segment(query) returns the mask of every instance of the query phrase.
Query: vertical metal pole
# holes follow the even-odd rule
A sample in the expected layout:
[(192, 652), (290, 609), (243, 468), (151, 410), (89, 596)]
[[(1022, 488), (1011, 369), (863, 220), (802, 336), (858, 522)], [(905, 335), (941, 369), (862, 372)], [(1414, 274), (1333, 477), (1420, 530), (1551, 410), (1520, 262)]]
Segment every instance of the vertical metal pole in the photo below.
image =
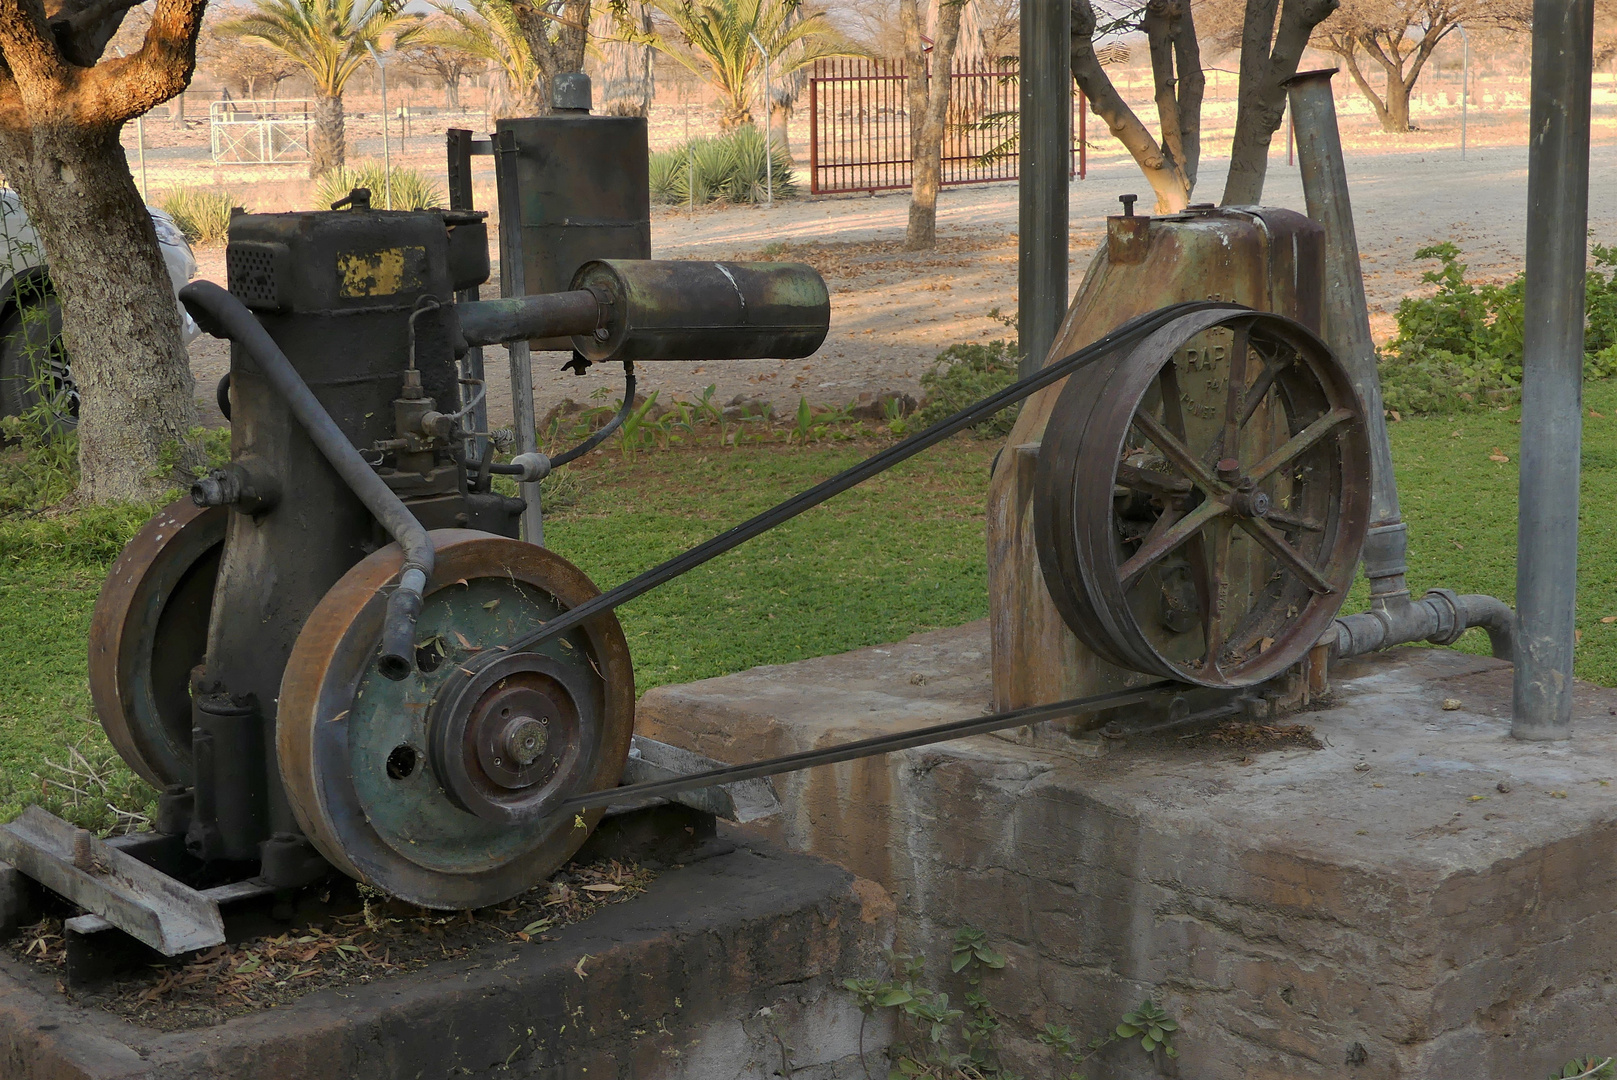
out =
[(1019, 189), (1019, 331), (1022, 375), (1034, 373), (1044, 365), (1068, 305), (1068, 213), (1071, 100), (1070, 50), (1071, 16), (1069, 0), (1024, 0), (1021, 19)]
[[(507, 297), (526, 296), (517, 173), (517, 150), (514, 132), (509, 129), (496, 131), (496, 174), (501, 235), (502, 275)], [(537, 452), (536, 417), (529, 341), (523, 340), (507, 344), (516, 446), (518, 453)], [(526, 502), (521, 521), (523, 539), (537, 545), (544, 545), (540, 482), (521, 484), (521, 496)]]
[(391, 176), (389, 134), (389, 120), (387, 104), (385, 65), (377, 51), (370, 42), (365, 42), (366, 47), (378, 67), (380, 75), (382, 130), (384, 157), (384, 186), (385, 208), (391, 211)]
[(1534, 0), (1520, 475), (1517, 591), (1519, 647), (1515, 667), (1512, 735), (1520, 739), (1566, 739), (1571, 731), (1575, 621), (1590, 142), (1594, 0)]
[[(473, 134), (469, 129), (449, 128), (446, 133), (448, 196), (451, 210), (474, 210), (471, 164)], [(467, 440), (465, 450), (471, 460), (480, 460), (486, 446), (488, 426), (487, 400), (486, 393), (473, 407), (467, 419), (468, 426), (477, 433)], [(464, 393), (475, 396), (481, 390), (486, 391), (486, 375), (482, 346), (468, 348), (461, 361), (462, 377), (483, 382), (482, 386), (470, 385)], [(456, 301), (477, 301), (480, 297), (480, 289), (476, 286), (456, 293)]]
[(1461, 104), (1462, 108), (1462, 160), (1465, 160), (1467, 153), (1468, 129), (1469, 63), (1469, 46), (1468, 35), (1463, 25), (1458, 25), (1461, 34), (1463, 51)]
[(1303, 72), (1287, 80), (1288, 116), (1293, 117), (1307, 214), (1324, 228), (1326, 243), (1323, 337), (1341, 359), (1366, 410), (1366, 424), (1371, 445), (1372, 482), (1371, 525), (1362, 556), (1363, 570), (1370, 583), (1372, 608), (1389, 607), (1409, 600), (1406, 579), (1407, 527), (1402, 521), (1363, 281), (1331, 80), (1337, 69)]

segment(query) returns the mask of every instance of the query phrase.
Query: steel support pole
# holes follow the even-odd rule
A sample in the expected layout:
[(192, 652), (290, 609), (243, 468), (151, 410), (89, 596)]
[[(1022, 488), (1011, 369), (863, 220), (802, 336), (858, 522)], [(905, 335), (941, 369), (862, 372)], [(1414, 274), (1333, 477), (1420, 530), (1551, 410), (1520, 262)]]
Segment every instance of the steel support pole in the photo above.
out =
[(1070, 68), (1071, 9), (1068, 0), (1025, 0), (1022, 7), (1021, 34), (1019, 185), (1019, 331), (1022, 375), (1031, 374), (1043, 366), (1068, 305), (1068, 200), (1070, 173), (1072, 90)]
[(1520, 472), (1517, 591), (1518, 649), (1514, 681), (1512, 734), (1519, 739), (1556, 739), (1570, 736), (1572, 716), (1587, 241), (1594, 0), (1536, 0), (1534, 5)]
[[(497, 194), (499, 207), (499, 227), (502, 234), (501, 265), (505, 297), (521, 297), (526, 295), (517, 171), (517, 150), (514, 131), (498, 130), (495, 136)], [(520, 454), (537, 452), (536, 416), (529, 340), (507, 343), (516, 451)], [(541, 484), (536, 481), (520, 483), (519, 492), (527, 504), (521, 518), (522, 540), (543, 546), (543, 522), (541, 504)]]

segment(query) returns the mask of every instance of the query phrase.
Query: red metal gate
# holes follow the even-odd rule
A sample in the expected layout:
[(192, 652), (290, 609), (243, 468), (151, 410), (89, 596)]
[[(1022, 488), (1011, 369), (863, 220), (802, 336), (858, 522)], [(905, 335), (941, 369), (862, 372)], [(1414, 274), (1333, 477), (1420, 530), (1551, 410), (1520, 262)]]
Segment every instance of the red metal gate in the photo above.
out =
[[(903, 62), (861, 58), (839, 58), (816, 62), (808, 78), (811, 193), (868, 192), (906, 188), (911, 185), (910, 138)], [(944, 186), (1018, 179), (1019, 164), (1015, 141), (1019, 111), (1019, 75), (1014, 59), (994, 70), (955, 70), (951, 73), (950, 102), (942, 162)], [(1082, 97), (1074, 88), (1071, 174), (1083, 178), (1087, 172), (1086, 111)]]

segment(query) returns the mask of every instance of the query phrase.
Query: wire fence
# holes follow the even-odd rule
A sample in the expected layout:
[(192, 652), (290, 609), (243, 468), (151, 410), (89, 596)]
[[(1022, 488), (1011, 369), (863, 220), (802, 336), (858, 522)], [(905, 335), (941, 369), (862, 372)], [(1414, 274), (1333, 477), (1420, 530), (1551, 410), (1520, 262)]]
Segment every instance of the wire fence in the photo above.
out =
[[(908, 79), (902, 61), (861, 58), (839, 58), (817, 61), (808, 77), (810, 180), (811, 193), (870, 192), (910, 187), (912, 166), (907, 92)], [(942, 184), (948, 186), (1018, 179), (1019, 72), (1013, 59), (991, 70), (952, 70), (942, 158)], [(1070, 174), (1082, 178), (1087, 172), (1085, 101), (1074, 88)]]
[(270, 102), (221, 100), (210, 103), (209, 119), (212, 160), (217, 164), (260, 164), (309, 160), (311, 102), (305, 98)]

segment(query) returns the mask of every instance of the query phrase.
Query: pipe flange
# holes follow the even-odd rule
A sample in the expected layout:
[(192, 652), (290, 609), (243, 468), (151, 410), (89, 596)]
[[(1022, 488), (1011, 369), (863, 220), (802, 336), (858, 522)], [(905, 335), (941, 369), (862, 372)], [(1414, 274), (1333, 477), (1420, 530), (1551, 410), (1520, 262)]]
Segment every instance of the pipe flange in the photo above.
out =
[(1425, 639), (1430, 643), (1442, 646), (1452, 645), (1458, 641), (1467, 629), (1467, 623), (1463, 615), (1457, 594), (1452, 589), (1429, 589), (1423, 598), (1434, 612), (1438, 626), (1437, 630)]

